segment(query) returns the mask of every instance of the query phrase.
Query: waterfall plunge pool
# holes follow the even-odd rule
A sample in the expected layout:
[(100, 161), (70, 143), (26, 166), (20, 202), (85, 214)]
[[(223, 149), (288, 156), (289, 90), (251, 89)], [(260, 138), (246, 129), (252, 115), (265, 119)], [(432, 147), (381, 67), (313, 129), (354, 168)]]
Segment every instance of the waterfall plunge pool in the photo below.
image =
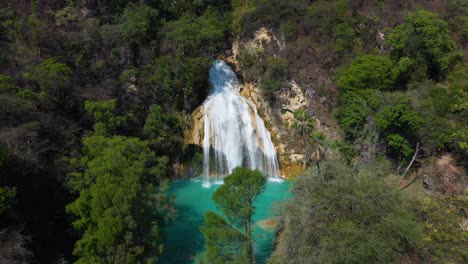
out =
[[(162, 231), (164, 238), (164, 253), (161, 260), (165, 264), (188, 264), (193, 263), (195, 255), (204, 252), (204, 237), (199, 228), (204, 224), (204, 215), (207, 210), (211, 210), (219, 213), (211, 197), (220, 184), (211, 184), (210, 188), (203, 187), (203, 180), (199, 178), (189, 180), (176, 180), (171, 183), (170, 193), (176, 198), (175, 205), (178, 211), (177, 218), (164, 227)], [(275, 216), (275, 205), (286, 200), (290, 197), (290, 182), (286, 180), (281, 182), (267, 181), (264, 192), (255, 200), (254, 231), (254, 246), (256, 263), (265, 263), (272, 251), (272, 243), (275, 237), (275, 232), (274, 228), (270, 228), (260, 225), (260, 221), (269, 219)]]

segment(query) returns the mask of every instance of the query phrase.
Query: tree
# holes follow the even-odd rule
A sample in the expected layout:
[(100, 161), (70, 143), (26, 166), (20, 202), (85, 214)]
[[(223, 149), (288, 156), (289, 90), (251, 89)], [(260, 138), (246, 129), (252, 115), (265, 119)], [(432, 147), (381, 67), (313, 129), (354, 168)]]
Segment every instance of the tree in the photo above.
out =
[(324, 161), (325, 159), (327, 150), (330, 144), (330, 143), (327, 139), (325, 134), (319, 131), (315, 131), (310, 134), (310, 141), (312, 149), (312, 157), (314, 160), (316, 164), (317, 169), (320, 169), (320, 162)]
[(162, 106), (156, 105), (152, 105), (143, 128), (144, 132), (148, 136), (150, 144), (154, 145), (154, 149), (155, 149), (162, 153), (167, 153), (176, 152), (182, 144), (183, 142), (184, 120), (182, 116), (176, 113), (169, 113), (163, 110)]
[(334, 34), (335, 42), (332, 46), (335, 51), (339, 53), (343, 53), (347, 52), (352, 53), (355, 42), (356, 34), (354, 29), (347, 23), (341, 23), (336, 26)]
[(380, 91), (367, 89), (365, 90), (353, 91), (340, 94), (339, 103), (339, 107), (336, 115), (348, 139), (356, 139), (359, 135), (361, 131), (366, 124), (380, 105), (381, 95)]
[(148, 86), (151, 94), (148, 94), (152, 100), (156, 99), (159, 104), (164, 105), (168, 108), (172, 107), (177, 110), (193, 111), (196, 107), (200, 105), (207, 96), (209, 87), (208, 81), (208, 73), (212, 61), (209, 57), (203, 56), (197, 57), (161, 56), (154, 62), (153, 67), (149, 68), (149, 72), (144, 77), (144, 84)]
[(209, 6), (202, 16), (196, 17), (193, 15), (187, 13), (177, 20), (169, 22), (165, 28), (166, 37), (163, 43), (163, 49), (172, 53), (178, 56), (203, 56), (210, 55), (218, 51), (222, 48), (225, 32), (228, 26), (219, 13), (213, 8)]
[(410, 99), (403, 97), (390, 102), (386, 105), (376, 114), (376, 118), (375, 120), (378, 127), (383, 133), (389, 146), (393, 152), (395, 154), (400, 157), (405, 158), (409, 157), (414, 151), (412, 145), (416, 143), (417, 136), (416, 136), (421, 122), (420, 115), (410, 107)]
[(91, 102), (93, 101), (85, 101), (85, 110), (93, 116), (95, 122), (94, 129), (95, 133), (102, 136), (111, 135), (117, 128), (121, 127), (131, 120), (132, 120), (133, 116), (131, 114), (123, 116), (117, 114), (117, 99), (110, 99), (110, 100)]
[(314, 127), (314, 121), (307, 111), (302, 109), (300, 109), (293, 112), (293, 115), (296, 120), (295, 124), (296, 128), (298, 128), (300, 132), (301, 138), (305, 138), (305, 137)]
[(69, 81), (72, 73), (72, 69), (65, 64), (58, 62), (54, 59), (47, 59), (42, 62), (36, 66), (30, 71), (23, 72), (23, 78), (33, 83), (33, 89), (36, 85), (39, 89), (39, 90), (58, 98), (62, 98), (70, 93), (71, 90)]
[(427, 76), (434, 79), (440, 79), (445, 76), (449, 68), (458, 60), (463, 57), (463, 53), (458, 49), (454, 41), (450, 40), (447, 22), (439, 18), (436, 14), (423, 10), (419, 10), (407, 16), (402, 24), (392, 30), (388, 37), (388, 42), (394, 47), (393, 55), (398, 59), (406, 57), (413, 61), (411, 70), (415, 81), (419, 81)]
[(149, 6), (141, 4), (142, 5), (137, 5), (129, 4), (125, 9), (123, 13), (122, 19), (122, 23), (120, 26), (120, 32), (122, 37), (130, 46), (133, 55), (132, 58), (134, 67), (138, 65), (139, 49), (139, 45), (143, 44), (147, 40), (151, 38), (151, 33), (155, 32), (155, 27), (157, 15), (157, 11)]
[(381, 176), (387, 176), (388, 171), (372, 170), (372, 166), (368, 169), (357, 170), (337, 162), (323, 162), (320, 173), (316, 170), (312, 170), (296, 181), (292, 190), (293, 197), (286, 205), (282, 222), (283, 227), (279, 235), (276, 248), (269, 263), (394, 263), (400, 255), (418, 249), (420, 245), (422, 230), (415, 220), (415, 215), (410, 204), (402, 197), (398, 189), (383, 180)]
[(207, 263), (236, 263), (238, 260), (246, 258), (245, 254), (246, 254), (245, 250), (246, 236), (228, 223), (226, 220), (219, 215), (211, 211), (207, 211), (205, 215), (205, 225), (201, 229), (206, 241), (206, 259), (210, 261)]
[(367, 89), (382, 90), (388, 90), (393, 89), (399, 74), (398, 67), (395, 67), (395, 63), (389, 58), (385, 56), (365, 55), (357, 58), (344, 70), (338, 75), (338, 87), (343, 91), (354, 91)]
[[(229, 219), (229, 224), (224, 221), (221, 217), (211, 212), (207, 212), (206, 217), (206, 227), (202, 229), (207, 238), (208, 243), (207, 246), (208, 257), (213, 257), (213, 259), (209, 259), (210, 263), (220, 263), (213, 260), (219, 257), (231, 260), (232, 249), (236, 252), (242, 252), (236, 261), (242, 260), (242, 263), (254, 263), (253, 246), (252, 231), (253, 233), (253, 216), (255, 208), (253, 204), (255, 200), (263, 190), (267, 179), (259, 171), (238, 167), (228, 176), (224, 180), (224, 184), (214, 193), (212, 198), (220, 210)], [(218, 228), (225, 227), (229, 230), (217, 237), (212, 234), (213, 228)], [(215, 248), (219, 247), (220, 243), (228, 243), (227, 253), (226, 251), (217, 252)], [(236, 228), (242, 229), (242, 233), (236, 232)], [(227, 228), (229, 225), (231, 229)]]
[(77, 229), (83, 231), (83, 236), (76, 243), (73, 253), (80, 258), (77, 263), (145, 263), (154, 262), (162, 252), (162, 245), (159, 236), (159, 225), (167, 217), (166, 213), (169, 209), (165, 194), (167, 185), (164, 181), (164, 172), (167, 159), (163, 158), (157, 158), (150, 149), (147, 142), (134, 138), (118, 136), (107, 138), (97, 134), (83, 139), (83, 156), (80, 160), (72, 159), (72, 165), (79, 169), (69, 175), (68, 185), (72, 191), (80, 193), (78, 198), (67, 206), (67, 212), (75, 215), (79, 218), (72, 225)]

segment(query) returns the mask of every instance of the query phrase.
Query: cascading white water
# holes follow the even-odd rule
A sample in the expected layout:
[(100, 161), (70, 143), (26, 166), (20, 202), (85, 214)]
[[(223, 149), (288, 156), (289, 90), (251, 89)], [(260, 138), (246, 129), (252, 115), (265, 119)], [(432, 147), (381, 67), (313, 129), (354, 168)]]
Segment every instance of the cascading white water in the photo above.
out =
[(240, 95), (239, 90), (240, 86), (236, 75), (226, 63), (217, 59), (213, 64), (209, 73), (210, 81), (213, 87), (212, 92), (204, 103), (204, 139), (203, 143), (204, 153), (204, 186), (210, 186), (210, 173), (213, 172), (218, 179), (222, 176), (229, 174), (236, 167), (241, 166), (261, 171), (272, 180), (280, 180), (279, 175), (279, 166), (275, 149), (268, 131), (265, 126), (263, 121), (258, 114), (255, 105)]

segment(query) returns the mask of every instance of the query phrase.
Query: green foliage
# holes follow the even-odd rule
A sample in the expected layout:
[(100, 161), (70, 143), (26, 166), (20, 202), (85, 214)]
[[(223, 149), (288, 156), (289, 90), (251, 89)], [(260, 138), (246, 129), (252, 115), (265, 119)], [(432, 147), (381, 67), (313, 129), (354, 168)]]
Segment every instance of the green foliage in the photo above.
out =
[(454, 68), (454, 70), (448, 75), (447, 80), (449, 85), (448, 90), (449, 88), (450, 100), (451, 104), (448, 111), (452, 113), (462, 113), (468, 110), (468, 65), (464, 64)]
[(170, 113), (166, 111), (159, 105), (152, 105), (148, 115), (143, 129), (149, 139), (150, 144), (154, 145), (154, 149), (155, 149), (162, 153), (168, 153), (175, 152), (183, 143), (183, 133), (185, 125), (185, 121), (181, 115), (176, 113)]
[(459, 65), (447, 76), (447, 82), (437, 84), (427, 83), (429, 84), (421, 83), (414, 92), (413, 99), (416, 103), (417, 109), (420, 112), (422, 121), (419, 134), (426, 148), (431, 152), (433, 152), (440, 148), (456, 150), (462, 152), (464, 143), (462, 142), (467, 142), (467, 135), (462, 132), (466, 130), (466, 115), (468, 96), (468, 84), (467, 79), (466, 66)]
[(0, 42), (7, 41), (14, 41), (18, 36), (19, 29), (19, 25), (18, 21), (16, 21), (15, 13), (13, 9), (9, 7), (5, 8), (1, 8), (0, 11)]
[(127, 42), (131, 44), (140, 44), (146, 40), (147, 40), (153, 30), (154, 31), (156, 17), (157, 15), (157, 11), (149, 6), (142, 4), (138, 5), (134, 5), (130, 4), (125, 9), (123, 13), (122, 19), (122, 23), (120, 26), (120, 32), (123, 39)]
[[(280, 235), (276, 252), (272, 256), (271, 263), (391, 263), (396, 262), (401, 254), (412, 251), (419, 248), (422, 231), (420, 226), (416, 223), (414, 214), (409, 204), (402, 198), (398, 189), (385, 183), (375, 170), (362, 170), (358, 171), (334, 161), (335, 162), (325, 162), (320, 171), (312, 171), (297, 180), (292, 190), (293, 199), (286, 205), (284, 219), (284, 228)], [(386, 175), (388, 172), (379, 171), (378, 173)]]
[(266, 179), (259, 171), (252, 171), (246, 168), (239, 167), (233, 170), (233, 171), (228, 177), (224, 178), (224, 183), (213, 195), (213, 199), (223, 213), (227, 216), (231, 223), (242, 228), (247, 233), (251, 227), (254, 208), (253, 203), (257, 196), (263, 191)]
[[(426, 70), (425, 74), (429, 77), (435, 79), (439, 79), (445, 76), (449, 68), (458, 60), (463, 56), (462, 52), (457, 48), (455, 43), (450, 38), (448, 32), (448, 26), (447, 22), (439, 18), (437, 15), (424, 10), (420, 10), (409, 15), (402, 24), (392, 30), (388, 37), (388, 41), (394, 48), (394, 54), (395, 58), (408, 57), (415, 61), (412, 71), (415, 73)], [(417, 81), (425, 76), (419, 76), (414, 78)]]
[(241, 259), (245, 259), (245, 250), (244, 245), (247, 239), (245, 235), (232, 226), (217, 214), (211, 211), (207, 211), (205, 215), (205, 225), (201, 229), (206, 241), (206, 251), (205, 256), (208, 261), (207, 263), (239, 263)]
[(294, 23), (290, 20), (288, 20), (280, 24), (280, 30), (288, 41), (290, 39), (294, 36), (295, 36), (295, 27)]
[(212, 62), (210, 58), (202, 56), (198, 57), (183, 57), (161, 56), (155, 62), (153, 66), (147, 69), (148, 74), (144, 74), (144, 84), (149, 86), (151, 90), (149, 96), (153, 96), (160, 104), (180, 110), (193, 111), (205, 99), (208, 92), (209, 86), (207, 82), (209, 68)]
[(267, 69), (266, 72), (266, 76), (271, 78), (275, 78), (275, 77), (279, 79), (280, 78), (276, 76), (284, 76), (286, 73), (287, 69), (289, 65), (288, 61), (279, 57), (271, 57), (267, 58), (266, 63), (265, 65)]
[(253, 0), (233, 0), (232, 3), (232, 27), (233, 31), (238, 33), (242, 31), (244, 26), (244, 20), (246, 16), (254, 11), (255, 11), (255, 1)]
[[(264, 63), (254, 62), (256, 63), (250, 66), (255, 67), (260, 67), (264, 68), (262, 80), (260, 87), (267, 98), (273, 99), (276, 92), (280, 89), (283, 84), (287, 74), (287, 70), (289, 65), (288, 61), (279, 57), (272, 57), (267, 57)], [(242, 63), (248, 63), (249, 58), (247, 57)], [(251, 57), (255, 60), (256, 54)], [(257, 56), (260, 55), (262, 54), (257, 54)]]
[(362, 90), (343, 93), (340, 96), (340, 103), (339, 108), (336, 114), (337, 117), (340, 122), (341, 126), (349, 139), (355, 139), (359, 134), (365, 125), (372, 116), (375, 111), (380, 105), (381, 96), (379, 91), (365, 89), (367, 90)]
[(468, 3), (463, 0), (451, 0), (448, 4), (449, 14), (447, 18), (450, 24), (458, 31), (459, 37), (465, 44), (468, 40)]
[(311, 158), (315, 161), (317, 168), (320, 168), (320, 163), (324, 161), (326, 156), (326, 153), (330, 145), (331, 145), (325, 134), (319, 131), (313, 131), (310, 135), (309, 139), (313, 153)]
[[(344, 22), (345, 18), (345, 13), (348, 7), (347, 1), (340, 0), (328, 1), (321, 0), (315, 1), (307, 7), (307, 14), (305, 18), (305, 22), (307, 26), (312, 29), (314, 35), (319, 36), (330, 36), (339, 32), (341, 34), (348, 30), (344, 25), (340, 26), (344, 28), (338, 29), (337, 25)], [(350, 37), (349, 32), (346, 32), (345, 36)]]
[(346, 141), (342, 141), (336, 140), (333, 142), (332, 143), (332, 148), (338, 150), (341, 154), (346, 162), (349, 164), (354, 158), (356, 154), (356, 150), (354, 145)]
[(335, 42), (332, 46), (335, 51), (339, 53), (344, 53), (342, 52), (351, 51), (351, 53), (354, 46), (356, 35), (354, 29), (347, 23), (341, 23), (336, 26), (334, 34)]
[(17, 91), (18, 87), (14, 84), (14, 80), (10, 77), (6, 75), (2, 74), (0, 74), (0, 93), (5, 93), (10, 92)]
[(57, 11), (55, 14), (55, 24), (58, 26), (66, 26), (76, 21), (77, 17), (76, 12), (76, 8), (74, 5), (73, 1), (67, 1), (68, 5), (62, 9)]
[(268, 79), (262, 81), (260, 87), (265, 96), (271, 99), (272, 98), (274, 98), (275, 93), (282, 87), (283, 83), (283, 81), (279, 80), (268, 80)]
[(315, 125), (315, 121), (314, 120), (305, 109), (299, 109), (295, 111), (294, 110), (293, 115), (296, 120), (295, 125), (295, 127), (299, 129), (301, 137), (304, 137), (311, 132)]
[(351, 91), (368, 89), (383, 90), (389, 90), (394, 88), (399, 72), (395, 66), (394, 68), (394, 62), (389, 58), (385, 56), (368, 55), (364, 55), (357, 58), (344, 70), (339, 75), (337, 85), (343, 91)]
[(30, 71), (23, 72), (23, 78), (31, 82), (35, 85), (37, 85), (40, 90), (49, 94), (60, 98), (65, 96), (70, 93), (71, 88), (70, 85), (70, 79), (72, 71), (70, 67), (63, 63), (58, 62), (53, 59), (47, 59), (42, 62), (36, 66)]
[(208, 8), (202, 16), (198, 17), (187, 13), (178, 20), (169, 22), (164, 29), (166, 37), (163, 43), (163, 49), (179, 56), (197, 56), (211, 54), (218, 51), (222, 46), (227, 25), (219, 13), (214, 8)]
[(409, 98), (403, 98), (398, 98), (382, 108), (376, 115), (375, 121), (379, 129), (381, 129), (386, 138), (387, 142), (393, 153), (404, 158), (409, 157), (413, 151), (411, 144), (415, 144), (414, 139), (418, 129), (419, 129), (421, 123), (421, 119), (418, 113), (411, 109), (409, 102), (410, 102)]
[(0, 117), (3, 123), (4, 124), (12, 127), (21, 125), (22, 123), (31, 121), (36, 119), (35, 107), (31, 102), (24, 99), (5, 94), (0, 94)]
[(426, 261), (434, 263), (466, 263), (468, 260), (468, 253), (466, 249), (468, 242), (468, 232), (460, 227), (460, 223), (465, 222), (464, 217), (466, 217), (466, 208), (468, 208), (468, 201), (466, 197), (443, 197), (441, 198), (429, 197), (421, 202), (421, 208), (419, 212), (419, 218), (424, 224), (423, 251), (423, 256)]
[[(224, 183), (221, 187), (217, 189), (212, 198), (220, 210), (228, 218), (229, 224), (221, 217), (211, 212), (206, 213), (206, 225), (202, 230), (206, 237), (207, 243), (207, 256), (210, 263), (226, 263), (224, 262), (216, 262), (221, 260), (227, 263), (254, 263), (253, 250), (253, 242), (252, 233), (253, 227), (254, 201), (263, 190), (266, 183), (266, 178), (258, 171), (239, 167), (234, 169), (232, 173), (224, 179)], [(212, 233), (220, 228), (226, 229), (221, 233), (216, 235)], [(220, 245), (223, 245), (223, 250), (218, 251)], [(244, 232), (242, 233), (236, 230), (236, 227)]]
[(95, 133), (98, 135), (103, 135), (103, 136), (112, 134), (116, 129), (126, 124), (132, 117), (131, 115), (123, 116), (118, 116), (116, 112), (117, 112), (117, 99), (109, 99), (111, 100), (93, 102), (89, 101), (85, 101), (85, 110), (94, 117), (95, 124), (94, 127)]
[(305, 11), (308, 1), (302, 0), (293, 1), (275, 0), (237, 0), (232, 2), (233, 9), (232, 16), (233, 31), (237, 33), (241, 36), (250, 36), (262, 26), (272, 28), (276, 28), (280, 26), (281, 22), (291, 18), (296, 19), (297, 16)]
[(253, 66), (258, 62), (257, 58), (262, 52), (262, 50), (260, 49), (250, 49), (252, 50), (245, 49), (241, 49), (239, 52), (238, 60), (240, 65), (243, 67), (241, 68), (246, 68), (246, 69)]
[(38, 49), (36, 50), (39, 54), (45, 38), (44, 35), (44, 22), (39, 19), (34, 13), (28, 17), (27, 23), (30, 30), (28, 38), (29, 42), (31, 46), (32, 47)]
[(83, 231), (83, 236), (75, 245), (74, 254), (79, 257), (78, 263), (149, 263), (155, 261), (162, 251), (162, 246), (159, 237), (159, 225), (168, 205), (164, 193), (168, 185), (162, 183), (167, 159), (157, 159), (146, 142), (138, 139), (119, 136), (108, 138), (98, 135), (94, 135), (83, 139), (83, 157), (79, 160), (72, 160), (72, 164), (81, 169), (70, 174), (68, 180), (70, 188), (75, 192), (79, 192), (79, 197), (67, 206), (67, 212), (79, 217), (73, 224), (76, 229)]

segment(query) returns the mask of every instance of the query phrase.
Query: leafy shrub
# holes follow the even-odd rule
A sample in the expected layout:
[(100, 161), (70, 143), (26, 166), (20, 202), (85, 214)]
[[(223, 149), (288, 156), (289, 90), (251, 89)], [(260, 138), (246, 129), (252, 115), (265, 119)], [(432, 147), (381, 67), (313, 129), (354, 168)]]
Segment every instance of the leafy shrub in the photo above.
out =
[(288, 66), (289, 66), (288, 61), (279, 57), (273, 57), (275, 56), (267, 58), (267, 59), (265, 63), (266, 71), (265, 75), (267, 78), (278, 79), (276, 80), (281, 79), (285, 77)]
[(351, 53), (354, 46), (356, 35), (354, 29), (347, 23), (341, 23), (336, 26), (334, 33), (335, 42), (331, 45), (335, 51), (339, 53), (343, 53), (347, 51), (351, 51), (348, 53)]
[(346, 69), (339, 73), (338, 81), (337, 83), (339, 88), (344, 91), (350, 91), (367, 89), (384, 90), (388, 90), (393, 89), (399, 74), (398, 68), (394, 67), (394, 62), (389, 58), (385, 56), (367, 55), (359, 57), (352, 61), (350, 65)]
[(27, 71), (22, 74), (25, 79), (32, 82), (38, 86), (40, 90), (52, 95), (59, 97), (66, 96), (70, 91), (70, 84), (69, 82), (72, 72), (71, 68), (66, 65), (66, 64), (58, 62), (54, 59), (47, 59), (42, 62), (38, 65), (34, 67), (31, 71)]
[(168, 51), (179, 56), (198, 56), (211, 54), (218, 51), (223, 46), (224, 34), (227, 28), (227, 24), (216, 10), (212, 8), (208, 8), (202, 16), (196, 17), (190, 14), (186, 14), (179, 19), (178, 20), (169, 22), (164, 29), (166, 37), (163, 43), (163, 50)]
[(466, 249), (468, 242), (468, 231), (461, 229), (460, 224), (466, 216), (466, 209), (468, 205), (468, 201), (466, 197), (429, 197), (421, 201), (420, 209), (418, 213), (418, 218), (424, 223), (423, 252), (423, 257), (426, 261), (436, 263), (464, 263), (468, 262), (468, 253)]
[(278, 80), (263, 80), (260, 86), (265, 95), (271, 99), (273, 98), (275, 93), (280, 89), (283, 83), (282, 81)]
[(142, 42), (150, 36), (150, 32), (154, 30), (155, 22), (157, 11), (150, 7), (146, 5), (130, 5), (124, 9), (122, 19), (122, 23), (120, 26), (120, 32), (123, 39), (129, 43), (134, 44), (138, 44)]
[(276, 251), (272, 255), (271, 263), (394, 263), (402, 253), (409, 252), (419, 248), (422, 235), (422, 227), (417, 224), (411, 204), (404, 199), (396, 188), (386, 183), (381, 177), (388, 175), (388, 171), (375, 171), (364, 169), (357, 171), (338, 162), (324, 162), (320, 170), (310, 171), (296, 181), (292, 190), (293, 196), (290, 202), (286, 205), (282, 232), (280, 233)]
[(364, 126), (372, 116), (375, 111), (380, 105), (381, 96), (379, 92), (375, 90), (362, 90), (360, 91), (346, 92), (340, 96), (340, 101), (339, 108), (336, 114), (337, 117), (348, 138), (352, 139), (356, 137)]
[(117, 99), (111, 99), (111, 100), (91, 102), (92, 101), (85, 101), (85, 109), (89, 114), (93, 115), (95, 123), (94, 128), (96, 134), (106, 136), (110, 135), (118, 128), (126, 124), (131, 118), (131, 116), (119, 116), (117, 113)]
[[(398, 58), (404, 57), (408, 57), (415, 60), (414, 67), (422, 67), (427, 69), (426, 73), (429, 78), (439, 79), (444, 77), (450, 67), (458, 60), (463, 57), (462, 51), (458, 50), (456, 44), (450, 38), (448, 32), (448, 26), (447, 22), (441, 19), (435, 14), (422, 10), (420, 10), (409, 15), (402, 24), (392, 30), (388, 37), (388, 41), (394, 48), (393, 54)], [(417, 72), (417, 69), (412, 70)]]
[(409, 98), (402, 97), (388, 103), (376, 114), (375, 122), (384, 135), (392, 153), (400, 157), (407, 158), (413, 151), (412, 144), (415, 144), (416, 135), (421, 123), (421, 119), (418, 113), (411, 109), (409, 102), (411, 102)]
[(183, 132), (185, 127), (184, 118), (176, 113), (169, 113), (160, 106), (158, 105), (152, 105), (150, 109), (143, 128), (144, 132), (148, 136), (150, 144), (152, 144), (157, 151), (161, 153), (172, 153), (176, 152), (183, 142)]

